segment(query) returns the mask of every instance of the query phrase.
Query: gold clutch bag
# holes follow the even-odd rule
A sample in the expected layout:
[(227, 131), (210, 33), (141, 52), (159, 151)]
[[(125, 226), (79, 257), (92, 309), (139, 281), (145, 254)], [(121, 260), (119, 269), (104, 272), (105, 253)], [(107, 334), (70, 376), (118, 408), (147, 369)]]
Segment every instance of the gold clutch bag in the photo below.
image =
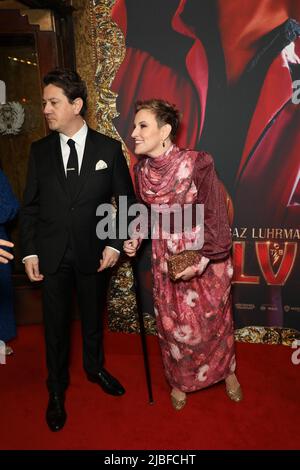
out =
[(169, 277), (174, 281), (176, 280), (176, 276), (183, 271), (188, 267), (199, 263), (201, 256), (200, 252), (197, 250), (186, 250), (178, 254), (172, 255), (167, 261)]

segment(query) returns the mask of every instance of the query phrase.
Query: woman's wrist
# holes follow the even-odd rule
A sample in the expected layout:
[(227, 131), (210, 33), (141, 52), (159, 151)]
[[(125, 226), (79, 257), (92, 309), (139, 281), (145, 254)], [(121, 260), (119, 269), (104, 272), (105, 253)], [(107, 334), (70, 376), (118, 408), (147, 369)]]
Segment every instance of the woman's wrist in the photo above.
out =
[(204, 256), (202, 256), (198, 264), (193, 266), (193, 268), (195, 271), (195, 275), (199, 275), (198, 276), (202, 275), (202, 274), (206, 268), (210, 260)]

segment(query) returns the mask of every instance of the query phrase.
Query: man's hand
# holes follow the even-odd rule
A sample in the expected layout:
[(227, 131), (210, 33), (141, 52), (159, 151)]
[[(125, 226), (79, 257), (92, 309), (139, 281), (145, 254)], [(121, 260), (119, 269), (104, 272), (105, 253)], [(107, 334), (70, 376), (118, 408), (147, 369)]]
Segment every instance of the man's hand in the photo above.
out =
[[(7, 264), (9, 260), (11, 260), (14, 258), (12, 254), (1, 248), (0, 249), (0, 263)], [(13, 247), (14, 245), (14, 244), (8, 241), (1, 239), (0, 240), (0, 246)]]
[(117, 262), (119, 258), (120, 254), (116, 251), (110, 247), (107, 246), (103, 251), (102, 255), (102, 259), (100, 260), (100, 264), (99, 268), (96, 272), (100, 272), (107, 268), (110, 268), (114, 266)]
[(136, 255), (137, 247), (138, 249), (139, 241), (136, 239), (132, 239), (130, 240), (126, 240), (123, 245), (124, 252), (125, 252), (127, 256), (132, 257)]
[(25, 260), (24, 265), (25, 263), (25, 270), (28, 277), (32, 282), (41, 281), (45, 278), (44, 277), (41, 273), (40, 275), (39, 266), (39, 260), (37, 256), (35, 256)]

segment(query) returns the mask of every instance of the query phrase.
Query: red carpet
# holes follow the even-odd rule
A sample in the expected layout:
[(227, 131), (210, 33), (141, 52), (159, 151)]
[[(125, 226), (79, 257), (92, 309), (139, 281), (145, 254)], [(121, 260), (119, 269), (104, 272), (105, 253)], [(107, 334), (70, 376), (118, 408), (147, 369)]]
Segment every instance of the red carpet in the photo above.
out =
[(0, 365), (1, 420), (0, 437), (0, 449), (112, 449), (270, 449), (299, 449), (300, 365), (293, 365), (291, 361), (292, 349), (287, 347), (237, 343), (238, 376), (243, 387), (245, 398), (241, 403), (231, 402), (224, 393), (224, 383), (190, 395), (186, 406), (180, 413), (172, 409), (169, 398), (169, 389), (165, 381), (156, 337), (148, 337), (155, 404), (149, 406), (148, 402), (139, 335), (106, 332), (106, 368), (118, 377), (128, 392), (122, 397), (114, 397), (104, 394), (98, 386), (86, 381), (81, 362), (81, 340), (79, 322), (74, 322), (71, 374), (71, 384), (67, 394), (66, 405), (68, 419), (65, 428), (58, 433), (51, 433), (48, 429), (44, 418), (48, 397), (44, 383), (45, 373), (42, 326), (20, 326), (18, 339), (13, 344), (15, 354), (7, 359), (7, 365)]

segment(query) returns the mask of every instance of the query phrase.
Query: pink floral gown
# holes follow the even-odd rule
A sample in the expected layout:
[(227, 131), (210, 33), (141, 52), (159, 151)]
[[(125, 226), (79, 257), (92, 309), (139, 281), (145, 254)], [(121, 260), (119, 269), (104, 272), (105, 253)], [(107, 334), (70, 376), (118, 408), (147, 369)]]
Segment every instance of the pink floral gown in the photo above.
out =
[(168, 274), (167, 261), (170, 255), (183, 251), (186, 247), (186, 238), (171, 237), (171, 239), (152, 239), (152, 265), (154, 289), (154, 308), (156, 317), (158, 334), (166, 377), (170, 385), (186, 392), (192, 392), (209, 386), (225, 378), (235, 370), (234, 342), (231, 303), (231, 282), (233, 271), (230, 255), (231, 239), (224, 194), (215, 172), (212, 157), (207, 153), (180, 149), (173, 145), (170, 151), (157, 158), (142, 158), (135, 167), (138, 193), (141, 200), (147, 204), (173, 204), (204, 203), (204, 244), (200, 252), (211, 260), (204, 272), (188, 281), (172, 281)]

